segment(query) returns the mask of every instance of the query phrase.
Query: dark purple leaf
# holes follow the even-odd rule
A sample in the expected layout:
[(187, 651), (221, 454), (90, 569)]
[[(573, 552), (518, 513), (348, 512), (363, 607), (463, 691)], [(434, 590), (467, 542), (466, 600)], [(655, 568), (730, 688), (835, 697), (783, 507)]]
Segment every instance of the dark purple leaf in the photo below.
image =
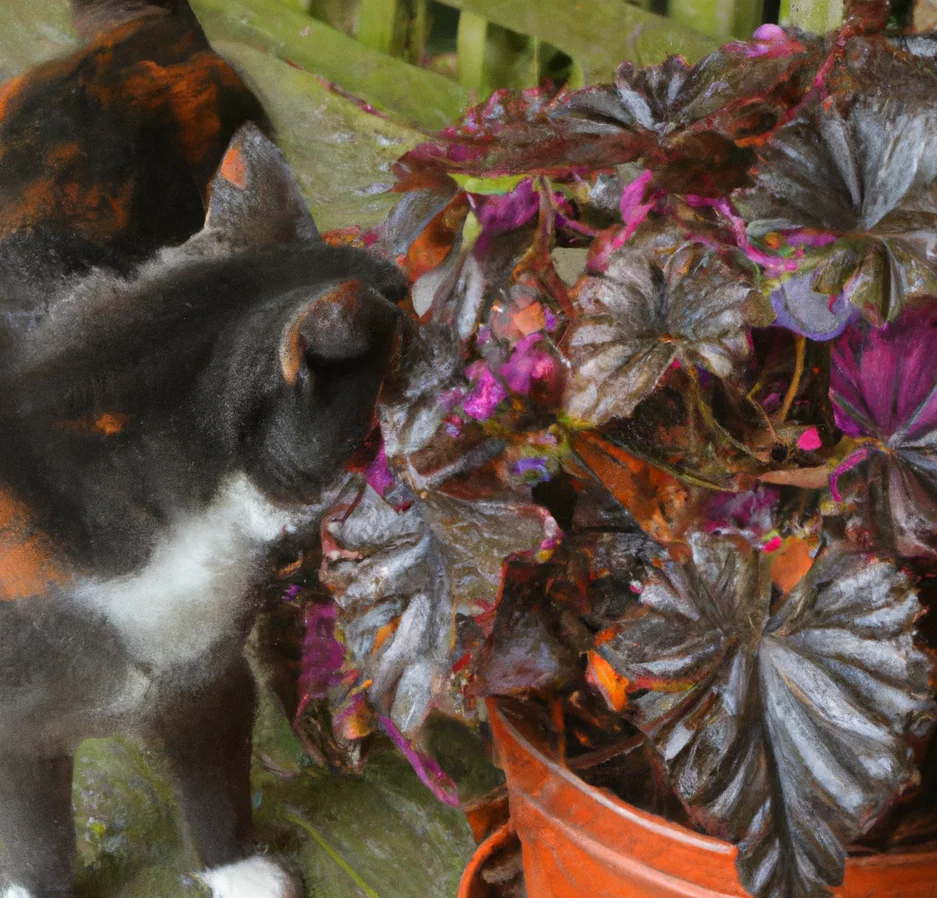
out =
[(777, 490), (770, 487), (760, 486), (754, 490), (734, 493), (726, 492), (714, 492), (705, 507), (703, 525), (706, 532), (724, 535), (740, 535), (755, 547), (763, 547), (769, 536), (777, 528), (776, 515), (780, 495)]
[(738, 868), (744, 887), (758, 898), (800, 898), (826, 895), (842, 881), (848, 843), (871, 828), (898, 794), (917, 779), (908, 737), (923, 735), (935, 715), (929, 685), (930, 659), (915, 648), (911, 630), (921, 608), (905, 577), (888, 564), (836, 544), (822, 551), (804, 577), (786, 596), (772, 584), (772, 557), (737, 540), (697, 535), (691, 539), (692, 561), (683, 566), (668, 561), (644, 583), (640, 607), (626, 616), (598, 651), (636, 690), (630, 706), (636, 723), (653, 743), (688, 813), (709, 831), (739, 844)]
[(937, 551), (937, 413), (937, 355), (934, 351), (934, 340), (937, 329), (937, 305), (931, 303), (906, 310), (899, 319), (879, 329), (853, 324), (834, 345), (830, 392), (836, 423), (847, 435), (862, 440), (856, 465), (843, 464), (864, 474), (866, 485), (865, 507), (867, 526), (888, 545), (903, 556), (934, 556)]
[(406, 376), (383, 391), (379, 408), (379, 417), (387, 455), (391, 457), (415, 453), (431, 442), (438, 432), (445, 418), (466, 394), (468, 388), (456, 334), (446, 325), (431, 324), (420, 329), (404, 360)]
[(482, 695), (507, 695), (536, 690), (548, 691), (557, 687), (562, 688), (576, 679), (579, 653), (564, 636), (557, 606), (548, 598), (547, 589), (551, 573), (550, 566), (526, 563), (508, 565), (491, 632), (477, 659), (475, 689)]
[(823, 254), (814, 287), (829, 293), (840, 292), (873, 319), (893, 319), (910, 295), (932, 291), (937, 285), (937, 270), (931, 250), (937, 222), (937, 200), (933, 191), (937, 168), (937, 114), (930, 100), (904, 100), (883, 89), (856, 98), (845, 113), (834, 101), (825, 102), (818, 111), (785, 127), (760, 151), (754, 186), (734, 193), (733, 201), (748, 222), (751, 236), (758, 239), (774, 232), (794, 232), (807, 229), (844, 238)]
[(476, 615), (493, 607), (500, 587), (502, 562), (512, 553), (535, 553), (556, 534), (556, 525), (544, 509), (507, 492), (497, 499), (464, 500), (426, 489), (410, 499), (408, 507), (397, 510), (368, 487), (358, 500), (356, 491), (323, 522), (324, 555), (321, 580), (331, 590), (341, 610), (339, 619), (347, 652), (361, 672), (361, 682), (370, 681), (368, 697), (379, 713), (389, 716), (407, 737), (414, 735), (433, 706), (449, 709), (459, 700), (450, 683), (456, 614)]

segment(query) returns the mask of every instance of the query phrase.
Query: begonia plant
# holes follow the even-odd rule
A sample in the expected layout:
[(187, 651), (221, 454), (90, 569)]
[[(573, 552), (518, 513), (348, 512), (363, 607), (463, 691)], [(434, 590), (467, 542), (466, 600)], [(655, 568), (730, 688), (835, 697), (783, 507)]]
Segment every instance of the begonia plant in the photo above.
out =
[[(847, 852), (937, 837), (937, 801), (925, 763), (935, 717), (930, 600), (937, 548), (937, 41), (883, 33), (882, 3), (852, 4), (842, 28), (823, 37), (768, 25), (691, 66), (677, 56), (646, 70), (624, 62), (613, 85), (495, 94), (455, 126), (403, 157), (397, 165), (399, 204), (381, 230), (351, 236), (396, 259), (409, 274), (415, 334), (398, 361), (407, 377), (382, 397), (371, 451), (322, 525), (321, 569), (289, 594), (308, 620), (297, 729), (330, 759), (381, 729), (407, 752), (424, 781), (446, 801), (459, 801), (453, 786), (421, 747), (420, 731), (431, 711), (478, 719), (486, 696), (521, 695), (560, 705), (570, 718), (601, 701), (609, 731), (640, 733), (684, 824), (737, 843), (740, 881), (757, 898), (821, 896), (842, 881)], [(572, 725), (582, 749), (594, 748), (604, 727)], [(309, 720), (308, 709), (327, 701), (333, 733)]]

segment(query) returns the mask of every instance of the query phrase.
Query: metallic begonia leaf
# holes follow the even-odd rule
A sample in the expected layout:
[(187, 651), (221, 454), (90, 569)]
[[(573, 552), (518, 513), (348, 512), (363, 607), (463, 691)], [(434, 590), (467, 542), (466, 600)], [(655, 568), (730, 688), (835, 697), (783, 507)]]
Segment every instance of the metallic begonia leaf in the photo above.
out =
[(717, 253), (699, 244), (686, 244), (661, 264), (645, 247), (630, 245), (614, 254), (604, 275), (585, 277), (578, 286), (579, 315), (572, 323), (563, 343), (572, 367), (565, 398), (566, 412), (576, 420), (593, 424), (631, 415), (637, 405), (653, 391), (671, 364), (697, 365), (727, 380), (748, 357), (747, 316), (754, 291), (744, 274), (725, 263)]
[(874, 825), (898, 794), (918, 777), (908, 736), (921, 734), (933, 721), (929, 658), (914, 647), (912, 629), (921, 608), (907, 578), (890, 565), (841, 545), (828, 546), (786, 596), (773, 581), (784, 579), (772, 567), (772, 557), (736, 539), (697, 535), (691, 540), (692, 560), (683, 565), (668, 561), (644, 583), (640, 607), (628, 613), (598, 650), (619, 674), (627, 678), (634, 693), (629, 706), (635, 722), (652, 741), (676, 791), (692, 817), (709, 832), (739, 844), (738, 867), (743, 886), (758, 898), (799, 898), (828, 895), (828, 888), (842, 882), (848, 843)]

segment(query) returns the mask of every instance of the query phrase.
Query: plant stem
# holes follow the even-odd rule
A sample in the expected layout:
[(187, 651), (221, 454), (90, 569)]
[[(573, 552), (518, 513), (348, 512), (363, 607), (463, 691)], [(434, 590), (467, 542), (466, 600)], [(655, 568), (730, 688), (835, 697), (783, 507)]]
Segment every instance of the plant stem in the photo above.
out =
[(566, 761), (565, 731), (565, 724), (564, 711), (562, 701), (557, 698), (551, 701), (551, 714), (553, 725), (558, 735), (557, 752), (557, 757), (558, 761), (561, 765), (565, 765)]
[(485, 63), (488, 23), (486, 19), (468, 10), (462, 10), (460, 14), (457, 33), (457, 57), (458, 79), (463, 86), (472, 90), (481, 91), (485, 81)]
[(285, 819), (303, 829), (307, 834), (311, 836), (327, 855), (348, 875), (367, 898), (380, 898), (377, 892), (369, 886), (354, 870), (326, 841), (312, 825), (296, 814), (287, 814)]
[(688, 364), (684, 367), (690, 376), (691, 389), (696, 406), (708, 428), (717, 436), (728, 442), (733, 447), (759, 462), (764, 461), (744, 443), (738, 440), (717, 421), (711, 409), (703, 397), (695, 366)]
[(796, 352), (795, 369), (791, 383), (787, 391), (782, 405), (778, 413), (778, 422), (782, 423), (786, 420), (799, 389), (804, 369), (806, 350), (806, 338), (798, 335), (795, 339)]

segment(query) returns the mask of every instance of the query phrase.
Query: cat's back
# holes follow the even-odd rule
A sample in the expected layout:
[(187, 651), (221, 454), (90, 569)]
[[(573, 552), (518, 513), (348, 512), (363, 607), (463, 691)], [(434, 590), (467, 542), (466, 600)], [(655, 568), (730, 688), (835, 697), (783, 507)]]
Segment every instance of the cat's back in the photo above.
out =
[(164, 246), (179, 244), (198, 231), (203, 223), (210, 180), (237, 128), (248, 120), (266, 125), (261, 106), (233, 69), (211, 49), (195, 17), (184, 7), (170, 14), (147, 15), (95, 31), (88, 45), (70, 56), (46, 63), (0, 86), (0, 239), (23, 234), (52, 234), (72, 244), (68, 261), (78, 269), (103, 259), (129, 268)]

